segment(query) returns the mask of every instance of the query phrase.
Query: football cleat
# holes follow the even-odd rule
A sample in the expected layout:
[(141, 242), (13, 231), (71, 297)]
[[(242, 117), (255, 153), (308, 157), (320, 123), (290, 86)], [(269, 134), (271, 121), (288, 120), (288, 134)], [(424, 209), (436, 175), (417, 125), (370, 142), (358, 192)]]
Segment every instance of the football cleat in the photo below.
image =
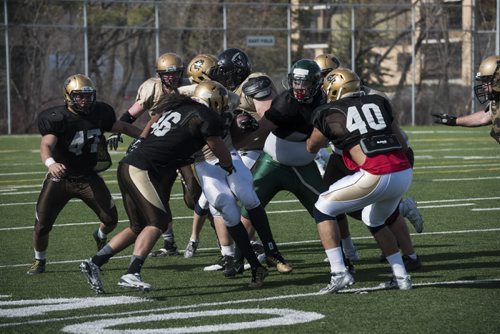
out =
[(223, 273), (225, 277), (234, 277), (238, 274), (239, 274), (243, 273), (244, 269), (243, 259), (239, 259), (239, 260), (236, 259), (232, 256), (223, 256)]
[(199, 243), (199, 241), (194, 241), (190, 240), (184, 252), (184, 256), (185, 258), (189, 258), (195, 256)]
[(408, 275), (404, 277), (401, 277), (393, 276), (391, 280), (387, 282), (382, 283), (378, 286), (381, 288), (390, 289), (395, 289), (397, 288), (401, 290), (409, 290), (412, 288), (412, 284), (411, 277)]
[(132, 289), (136, 289), (142, 291), (150, 291), (152, 288), (151, 284), (144, 282), (141, 277), (139, 273), (136, 273), (132, 274), (126, 274), (121, 277), (119, 283), (118, 281), (118, 285), (122, 288)]
[(250, 288), (257, 288), (262, 287), (265, 278), (268, 274), (268, 270), (265, 268), (261, 266), (260, 266), (255, 269), (252, 269), (252, 277), (251, 281), (249, 285)]
[(401, 201), (399, 205), (399, 209), (401, 214), (410, 221), (414, 228), (417, 233), (421, 233), (423, 231), (423, 227), (424, 221), (422, 216), (419, 210), (418, 210), (416, 202), (411, 198), (406, 198)]
[(354, 280), (352, 276), (349, 272), (350, 271), (346, 271), (342, 272), (332, 273), (330, 282), (326, 287), (321, 289), (319, 292), (321, 294), (325, 294), (334, 293), (343, 289), (347, 288), (353, 284), (354, 284)]
[(279, 273), (290, 273), (293, 269), (291, 265), (286, 262), (280, 253), (276, 253), (272, 255), (268, 255), (266, 258), (266, 262), (269, 268), (270, 267), (275, 267)]
[(89, 259), (84, 261), (80, 263), (80, 271), (83, 273), (87, 280), (87, 282), (90, 286), (92, 290), (96, 292), (97, 294), (101, 294), (105, 293), (103, 287), (100, 277), (100, 268)]
[(405, 265), (406, 271), (411, 272), (418, 270), (422, 267), (422, 264), (420, 259), (419, 256), (414, 260), (408, 256), (406, 255), (404, 255), (402, 256), (404, 265)]
[(159, 257), (178, 256), (179, 254), (178, 249), (176, 244), (174, 240), (173, 242), (165, 240), (164, 245), (164, 247), (150, 253), (151, 258), (152, 257)]
[(204, 267), (203, 271), (218, 271), (223, 269), (224, 267), (224, 256), (221, 255), (215, 264), (214, 264)]
[(107, 238), (101, 239), (98, 235), (98, 229), (96, 229), (93, 233), (93, 237), (96, 243), (97, 249), (97, 251), (101, 250), (106, 244), (107, 242)]
[(35, 259), (27, 272), (28, 275), (33, 275), (40, 274), (45, 272), (45, 267), (46, 261), (44, 258), (43, 260), (39, 259)]

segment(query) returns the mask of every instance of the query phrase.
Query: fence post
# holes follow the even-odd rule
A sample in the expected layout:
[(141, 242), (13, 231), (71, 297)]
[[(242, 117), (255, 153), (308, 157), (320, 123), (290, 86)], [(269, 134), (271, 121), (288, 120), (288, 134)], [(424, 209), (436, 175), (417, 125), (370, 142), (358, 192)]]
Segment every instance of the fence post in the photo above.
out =
[(9, 43), (8, 20), (8, 13), (7, 0), (4, 0), (4, 13), (5, 35), (5, 45), (6, 67), (6, 87), (7, 119), (8, 133), (10, 136), (12, 129), (11, 111), (10, 90), (10, 66)]

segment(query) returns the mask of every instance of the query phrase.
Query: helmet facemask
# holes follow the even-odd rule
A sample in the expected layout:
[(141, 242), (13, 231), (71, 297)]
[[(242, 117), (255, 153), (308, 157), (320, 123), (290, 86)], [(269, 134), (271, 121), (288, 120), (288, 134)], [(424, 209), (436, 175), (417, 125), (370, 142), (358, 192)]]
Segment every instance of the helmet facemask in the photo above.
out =
[(165, 89), (169, 92), (177, 89), (181, 84), (183, 73), (183, 69), (179, 69), (181, 70), (161, 71), (157, 72), (158, 75)]

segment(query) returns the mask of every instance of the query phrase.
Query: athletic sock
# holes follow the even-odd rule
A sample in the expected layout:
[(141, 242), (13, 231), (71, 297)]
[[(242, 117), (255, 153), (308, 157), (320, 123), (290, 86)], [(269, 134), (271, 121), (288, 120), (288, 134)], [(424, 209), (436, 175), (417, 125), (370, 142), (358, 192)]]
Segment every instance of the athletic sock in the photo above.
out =
[(325, 251), (329, 261), (331, 269), (331, 273), (344, 272), (347, 270), (343, 258), (342, 248), (340, 247), (335, 247), (337, 248), (332, 248)]
[(391, 266), (394, 275), (398, 277), (405, 277), (408, 275), (405, 267), (403, 262), (401, 254), (398, 252), (386, 257), (387, 260)]
[(254, 269), (261, 266), (251, 246), (247, 231), (240, 221), (237, 225), (229, 227), (227, 229), (229, 233), (235, 242), (240, 251), (244, 258), (246, 258), (252, 269)]
[(130, 264), (128, 268), (127, 274), (131, 274), (140, 273), (142, 267), (145, 261), (145, 258), (138, 256), (132, 255)]
[(248, 210), (249, 218), (257, 233), (264, 247), (266, 255), (271, 255), (277, 253), (278, 249), (274, 240), (270, 227), (267, 215), (261, 204), (258, 207)]

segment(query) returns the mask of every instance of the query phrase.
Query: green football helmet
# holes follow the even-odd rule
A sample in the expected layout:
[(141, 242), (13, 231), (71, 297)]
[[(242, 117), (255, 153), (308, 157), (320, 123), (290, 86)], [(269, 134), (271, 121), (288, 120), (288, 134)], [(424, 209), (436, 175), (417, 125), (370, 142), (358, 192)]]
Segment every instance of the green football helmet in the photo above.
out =
[(301, 59), (293, 65), (288, 75), (288, 83), (290, 95), (300, 103), (310, 103), (318, 91), (321, 84), (321, 69), (315, 61), (310, 59)]

